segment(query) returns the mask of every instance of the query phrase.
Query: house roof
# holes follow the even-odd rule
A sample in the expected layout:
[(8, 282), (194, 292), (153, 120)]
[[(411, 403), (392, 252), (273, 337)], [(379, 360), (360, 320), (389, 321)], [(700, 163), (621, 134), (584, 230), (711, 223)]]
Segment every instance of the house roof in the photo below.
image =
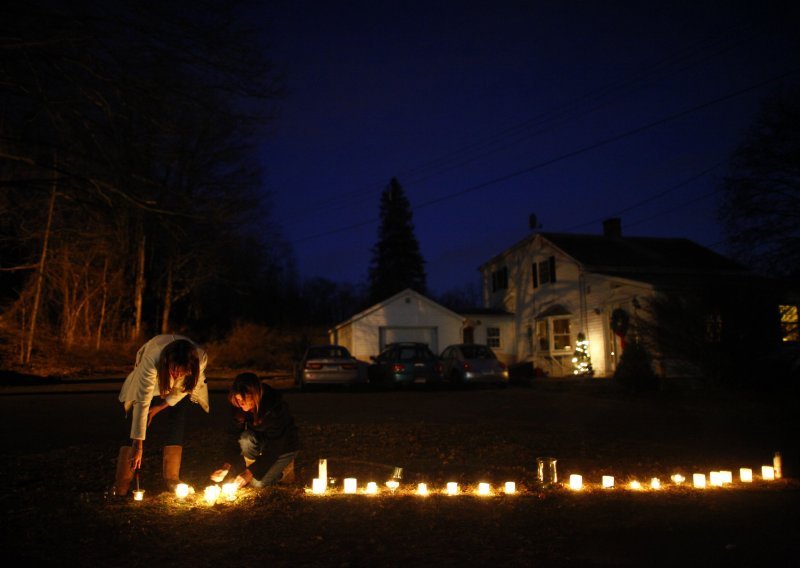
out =
[(429, 304), (436, 309), (450, 316), (459, 320), (463, 320), (462, 316), (443, 306), (410, 288), (407, 288), (384, 300), (373, 305), (342, 322), (334, 326), (333, 330), (339, 329), (353, 322), (363, 318), (376, 311), (379, 310), (405, 296), (412, 296), (420, 300)]
[(508, 253), (529, 243), (538, 236), (545, 239), (562, 252), (582, 265), (585, 270), (655, 284), (666, 284), (675, 275), (701, 275), (718, 276), (722, 274), (744, 276), (751, 274), (749, 270), (728, 258), (685, 238), (625, 237), (545, 232), (533, 233), (483, 265), (491, 264)]

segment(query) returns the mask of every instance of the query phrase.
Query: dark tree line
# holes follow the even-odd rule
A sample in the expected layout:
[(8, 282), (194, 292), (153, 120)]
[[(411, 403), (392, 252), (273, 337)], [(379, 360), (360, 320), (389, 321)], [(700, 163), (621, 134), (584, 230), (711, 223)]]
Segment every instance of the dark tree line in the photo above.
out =
[(24, 3), (5, 3), (0, 10), (0, 256), (4, 326), (20, 337), (20, 358), (28, 361), (38, 333), (53, 333), (67, 346), (76, 342), (100, 344), (105, 338), (127, 339), (188, 326), (212, 334), (241, 316), (280, 319), (280, 296), (290, 276), (289, 251), (281, 244), (280, 235), (266, 231), (269, 209), (263, 198), (255, 151), (278, 93), (279, 79), (249, 23), (248, 5), (232, 2), (63, 2), (42, 0)]

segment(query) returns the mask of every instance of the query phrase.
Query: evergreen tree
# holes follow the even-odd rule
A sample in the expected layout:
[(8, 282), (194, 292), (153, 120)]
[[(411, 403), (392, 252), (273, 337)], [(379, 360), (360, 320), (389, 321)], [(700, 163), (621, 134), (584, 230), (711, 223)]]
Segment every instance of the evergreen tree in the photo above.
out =
[(373, 248), (373, 254), (369, 271), (370, 302), (379, 302), (406, 288), (411, 288), (420, 293), (426, 293), (426, 274), (424, 268), (425, 261), (421, 254), (419, 244), (414, 234), (410, 204), (398, 180), (393, 178), (381, 195), (380, 208), (380, 224), (377, 244)]

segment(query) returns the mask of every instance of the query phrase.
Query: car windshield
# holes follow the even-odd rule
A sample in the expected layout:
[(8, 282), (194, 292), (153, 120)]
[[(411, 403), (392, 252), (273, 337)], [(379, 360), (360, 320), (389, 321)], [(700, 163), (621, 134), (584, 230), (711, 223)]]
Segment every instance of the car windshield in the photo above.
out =
[(492, 359), (496, 358), (493, 352), (488, 347), (479, 345), (468, 345), (461, 348), (462, 353), (465, 359)]
[(432, 358), (432, 353), (424, 347), (414, 346), (408, 346), (399, 348), (398, 360), (407, 361), (420, 360), (425, 361)]
[(321, 347), (316, 347), (308, 349), (307, 359), (343, 358), (350, 358), (350, 354), (345, 348), (337, 346), (323, 346)]

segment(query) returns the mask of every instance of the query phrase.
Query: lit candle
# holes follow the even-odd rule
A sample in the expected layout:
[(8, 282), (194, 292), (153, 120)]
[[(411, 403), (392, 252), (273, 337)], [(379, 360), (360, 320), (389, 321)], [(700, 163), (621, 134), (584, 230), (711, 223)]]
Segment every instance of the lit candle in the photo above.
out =
[(749, 483), (753, 481), (752, 469), (748, 468), (740, 468), (739, 472), (740, 474), (740, 479), (742, 482)]
[(603, 476), (602, 477), (602, 487), (607, 489), (608, 488), (613, 488), (614, 486), (614, 476), (605, 475)]
[(507, 481), (509, 482), (505, 482), (504, 486), (504, 490), (505, 494), (515, 494), (516, 492), (516, 486), (515, 482)]
[(417, 494), (420, 495), (424, 495), (422, 496), (428, 495), (428, 491), (426, 483), (419, 483), (417, 489)]
[(207, 503), (211, 505), (215, 503), (219, 496), (221, 491), (220, 487), (216, 485), (212, 486), (205, 487), (204, 493), (204, 497)]
[(460, 492), (459, 491), (458, 483), (454, 482), (448, 482), (446, 485), (446, 491), (448, 495), (456, 495)]
[(237, 487), (236, 483), (225, 483), (222, 487), (222, 494), (226, 497), (228, 501), (233, 501), (236, 497)]
[(366, 493), (369, 494), (377, 494), (378, 490), (377, 483), (375, 482), (368, 482), (366, 489)]
[(491, 491), (491, 487), (489, 483), (485, 483), (483, 482), (478, 484), (478, 494), (484, 496), (489, 495)]
[(774, 468), (772, 466), (768, 466), (764, 465), (763, 467), (762, 465), (762, 473), (761, 475), (763, 480), (774, 480), (775, 478)]
[(319, 495), (325, 493), (327, 485), (326, 480), (322, 478), (314, 478), (312, 481), (312, 492)]
[(390, 480), (386, 482), (386, 486), (393, 492), (399, 487), (399, 482), (395, 480)]
[(583, 486), (582, 485), (582, 476), (577, 474), (571, 474), (569, 478), (569, 485), (570, 489), (575, 490), (581, 490)]
[(328, 481), (327, 466), (327, 459), (319, 459), (318, 466), (318, 478), (324, 481), (326, 485)]
[(659, 478), (652, 478), (650, 483), (650, 487), (655, 490), (657, 490), (661, 489), (661, 483)]
[(357, 478), (344, 478), (344, 494), (352, 494), (356, 493), (357, 489)]
[(693, 484), (695, 488), (706, 488), (706, 478), (705, 474), (699, 473), (695, 473), (693, 476)]
[(136, 490), (134, 491), (133, 492), (133, 497), (135, 501), (142, 501), (143, 499), (144, 490)]
[(671, 478), (672, 482), (679, 485), (683, 483), (685, 481), (685, 477), (683, 475), (679, 474), (675, 474), (671, 476)]
[(189, 486), (184, 483), (180, 483), (176, 485), (175, 491), (176, 497), (183, 499), (189, 495)]
[(724, 470), (719, 472), (722, 484), (731, 484), (732, 482), (732, 472), (730, 471)]
[(709, 485), (717, 487), (722, 485), (722, 478), (719, 471), (711, 471), (709, 475)]
[(630, 489), (635, 490), (641, 490), (642, 488), (641, 483), (636, 480), (632, 480), (629, 485)]

